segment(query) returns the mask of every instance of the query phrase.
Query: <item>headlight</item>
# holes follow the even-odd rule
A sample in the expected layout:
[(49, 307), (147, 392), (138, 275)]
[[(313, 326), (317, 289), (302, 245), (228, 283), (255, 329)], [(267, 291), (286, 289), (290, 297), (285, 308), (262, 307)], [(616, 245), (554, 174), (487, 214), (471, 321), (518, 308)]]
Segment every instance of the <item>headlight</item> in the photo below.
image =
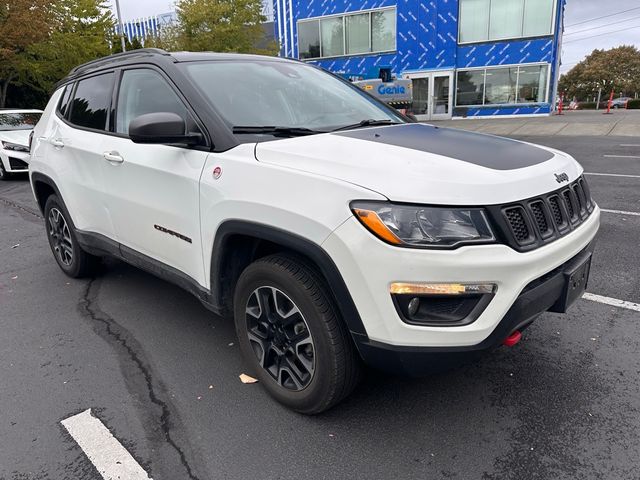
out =
[(351, 207), (354, 213), (364, 226), (377, 236), (388, 243), (400, 246), (422, 248), (450, 248), (465, 244), (490, 243), (495, 241), (495, 237), (489, 224), (484, 209), (478, 208), (448, 208), (402, 205), (393, 204), (384, 202), (363, 202), (352, 202)]
[(22, 152), (28, 153), (30, 149), (26, 146), (21, 145), (9, 142), (1, 141), (3, 149), (11, 151)]

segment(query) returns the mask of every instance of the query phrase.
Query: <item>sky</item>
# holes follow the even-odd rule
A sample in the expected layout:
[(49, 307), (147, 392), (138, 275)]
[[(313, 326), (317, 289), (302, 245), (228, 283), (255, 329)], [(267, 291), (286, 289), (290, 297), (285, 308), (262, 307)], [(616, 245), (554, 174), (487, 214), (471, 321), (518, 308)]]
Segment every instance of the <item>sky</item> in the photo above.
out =
[[(562, 73), (566, 72), (596, 48), (607, 49), (626, 44), (640, 46), (640, 0), (618, 0), (607, 2), (600, 0), (567, 0), (567, 8), (565, 20), (566, 27), (563, 48), (563, 62)], [(173, 9), (173, 0), (120, 0), (123, 17), (125, 21), (141, 17), (165, 13)], [(587, 22), (586, 21), (613, 14), (632, 9), (632, 11)]]

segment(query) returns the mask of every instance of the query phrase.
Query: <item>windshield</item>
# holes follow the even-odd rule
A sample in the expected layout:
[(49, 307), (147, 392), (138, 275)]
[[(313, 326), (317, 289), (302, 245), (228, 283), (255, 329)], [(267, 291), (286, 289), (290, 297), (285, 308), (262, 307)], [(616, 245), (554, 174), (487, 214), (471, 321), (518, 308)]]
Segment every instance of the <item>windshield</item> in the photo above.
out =
[(29, 130), (33, 129), (41, 117), (41, 113), (2, 113), (0, 116), (0, 131)]
[(189, 76), (231, 127), (235, 127), (238, 133), (256, 133), (249, 130), (243, 131), (237, 127), (256, 127), (273, 126), (289, 128), (308, 129), (314, 131), (328, 131), (365, 121), (404, 122), (403, 118), (391, 109), (380, 105), (359, 89), (313, 66), (302, 64), (258, 60), (254, 61), (220, 61), (201, 63), (184, 63), (183, 67)]

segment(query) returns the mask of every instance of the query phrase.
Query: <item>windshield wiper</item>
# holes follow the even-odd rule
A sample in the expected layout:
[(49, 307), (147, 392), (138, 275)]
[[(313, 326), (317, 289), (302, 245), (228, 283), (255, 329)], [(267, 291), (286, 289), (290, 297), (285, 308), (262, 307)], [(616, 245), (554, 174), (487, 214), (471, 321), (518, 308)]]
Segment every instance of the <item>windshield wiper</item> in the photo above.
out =
[(332, 132), (348, 130), (371, 126), (394, 125), (400, 124), (400, 122), (395, 122), (391, 120), (383, 120), (367, 119), (355, 124), (345, 126), (332, 130)]
[(234, 126), (232, 130), (234, 134), (268, 134), (276, 136), (286, 136), (284, 137), (302, 136), (318, 134), (326, 132), (300, 127), (269, 126)]

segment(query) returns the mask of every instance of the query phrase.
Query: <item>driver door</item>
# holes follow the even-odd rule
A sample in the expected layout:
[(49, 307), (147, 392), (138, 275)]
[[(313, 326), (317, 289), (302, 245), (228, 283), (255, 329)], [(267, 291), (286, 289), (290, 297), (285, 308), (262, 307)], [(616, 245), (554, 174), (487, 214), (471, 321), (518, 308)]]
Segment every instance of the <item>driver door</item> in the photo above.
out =
[(171, 112), (182, 116), (188, 124), (197, 127), (193, 117), (173, 86), (159, 71), (149, 68), (136, 68), (122, 72), (116, 105), (115, 125), (116, 135), (112, 135), (104, 144), (105, 172), (105, 200), (110, 213), (119, 242), (123, 245), (122, 255), (136, 265), (146, 256), (171, 267), (205, 285), (200, 232), (199, 203), (199, 180), (209, 153), (195, 149), (166, 145), (135, 144), (128, 137), (129, 123), (140, 115), (159, 112)]

